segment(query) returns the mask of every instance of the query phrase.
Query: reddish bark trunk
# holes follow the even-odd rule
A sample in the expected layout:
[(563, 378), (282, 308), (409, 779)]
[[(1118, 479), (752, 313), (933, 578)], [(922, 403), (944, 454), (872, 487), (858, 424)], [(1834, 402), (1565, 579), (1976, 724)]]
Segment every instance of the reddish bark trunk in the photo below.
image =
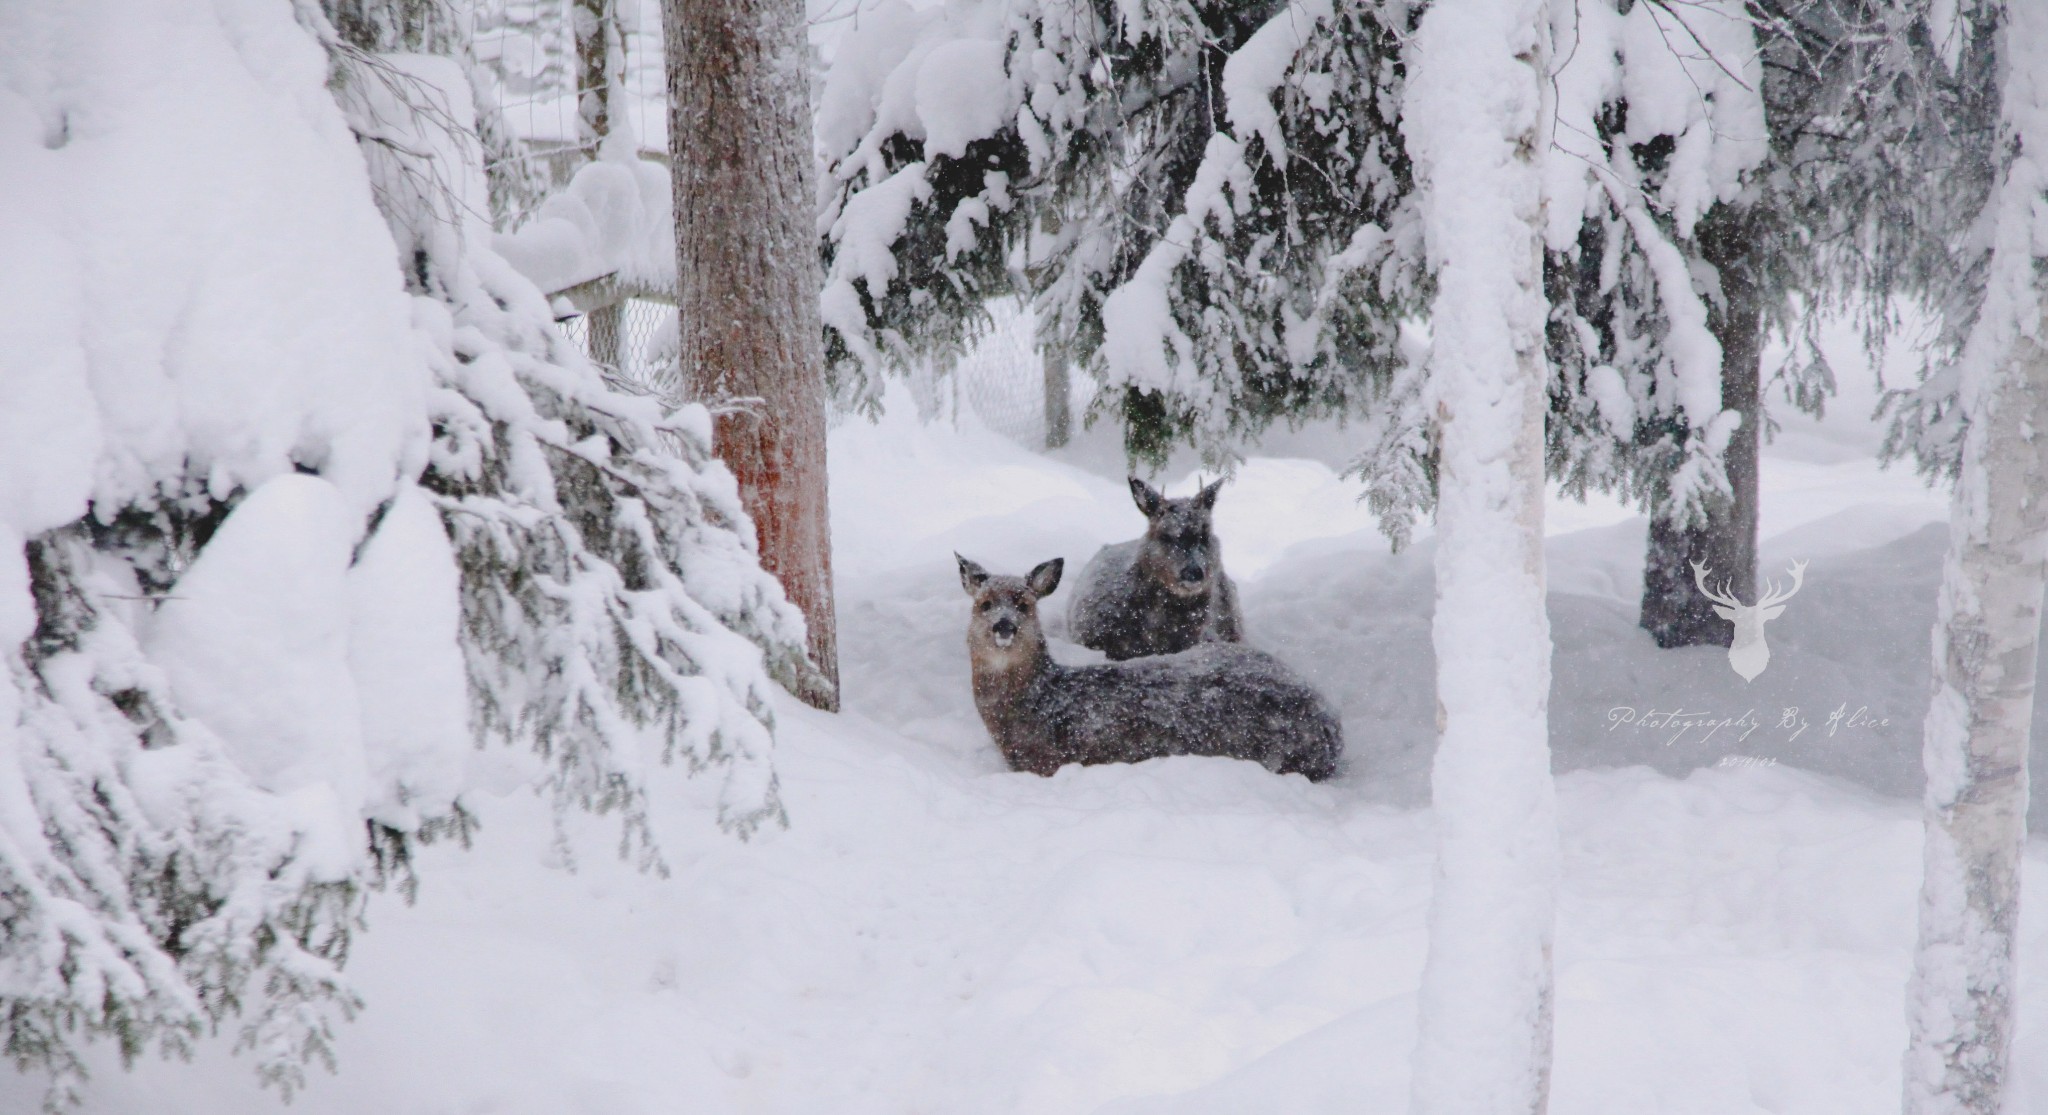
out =
[(800, 0), (666, 0), (665, 9), (672, 157), (677, 223), (680, 366), (690, 397), (712, 404), (745, 405), (745, 412), (722, 414), (715, 426), (715, 449), (737, 476), (744, 505), (755, 520), (763, 565), (780, 581), (809, 624), (809, 653), (820, 675), (793, 686), (798, 696), (818, 708), (837, 709), (838, 680), (827, 488), (822, 330), (817, 301), (822, 280), (816, 248), (804, 10)]

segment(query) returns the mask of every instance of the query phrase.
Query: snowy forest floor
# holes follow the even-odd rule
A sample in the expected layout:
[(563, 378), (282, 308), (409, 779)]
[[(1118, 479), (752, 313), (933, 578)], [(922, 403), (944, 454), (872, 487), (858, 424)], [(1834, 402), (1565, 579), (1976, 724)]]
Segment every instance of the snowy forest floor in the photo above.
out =
[[(1394, 556), (1332, 467), (1340, 432), (1277, 438), (1224, 491), (1216, 516), (1228, 568), (1242, 585), (1249, 638), (1307, 672), (1343, 710), (1348, 769), (1321, 787), (1234, 761), (1185, 758), (1037, 777), (1006, 772), (971, 707), (955, 549), (1002, 573), (1063, 555), (1074, 569), (1100, 545), (1138, 532), (1113, 446), (1099, 430), (1053, 457), (1028, 451), (977, 424), (920, 426), (898, 405), (881, 425), (842, 424), (831, 444), (846, 713), (779, 708), (778, 766), (792, 826), (747, 844), (719, 834), (709, 818), (714, 788), (666, 771), (658, 814), (671, 877), (641, 876), (610, 854), (616, 831), (595, 817), (557, 838), (545, 806), (522, 791), (475, 802), (484, 825), (474, 849), (428, 848), (416, 905), (378, 895), (350, 965), (368, 1008), (339, 1034), (340, 1074), (315, 1073), (295, 1112), (412, 1115), (705, 1113), (1295, 1113), (1404, 1111), (1433, 855), (1426, 772), (1433, 724), (1429, 538)], [(1809, 558), (1806, 586), (1769, 630), (1771, 667), (1746, 686), (1715, 648), (1660, 653), (1634, 624), (1645, 527), (1627, 508), (1553, 500), (1549, 528), (1556, 683), (1552, 714), (1564, 856), (1557, 937), (1558, 1023), (1552, 1111), (1565, 1115), (1895, 1110), (1920, 860), (1917, 753), (1945, 501), (1908, 474), (1875, 468), (1867, 399), (1844, 399), (1826, 423), (1788, 419), (1764, 466), (1764, 575)], [(146, 1060), (131, 1074), (103, 1061), (88, 1111), (204, 1115), (279, 1109), (220, 1041), (189, 1065)], [(2036, 841), (2027, 858), (2018, 1111), (2048, 1110), (2048, 846)], [(1643, 728), (1650, 710), (1757, 720), (1756, 726)], [(4, 1077), (0, 1111), (32, 1109), (40, 1083)], [(1171, 493), (1192, 489), (1186, 468), (1168, 471)], [(1067, 591), (1047, 605), (1057, 637)]]

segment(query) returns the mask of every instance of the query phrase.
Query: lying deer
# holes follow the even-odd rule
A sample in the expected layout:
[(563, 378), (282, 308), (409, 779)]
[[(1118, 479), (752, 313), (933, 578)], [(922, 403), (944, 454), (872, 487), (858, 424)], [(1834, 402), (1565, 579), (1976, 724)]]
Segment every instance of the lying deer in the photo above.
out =
[(1712, 571), (1698, 562), (1692, 562), (1696, 583), (1703, 595), (1714, 604), (1715, 614), (1733, 623), (1735, 628), (1728, 654), (1730, 665), (1747, 682), (1761, 674), (1770, 661), (1770, 652), (1763, 631), (1764, 624), (1782, 614), (1785, 604), (1802, 586), (1806, 561), (1796, 561), (1790, 566), (1791, 588), (1781, 591), (1776, 580), (1767, 582), (1766, 590), (1753, 605), (1743, 605), (1732, 593), (1732, 579), (1719, 593), (1707, 586), (1706, 575)]
[(1102, 651), (1112, 660), (1179, 652), (1206, 641), (1243, 642), (1242, 625), (1235, 587), (1222, 569), (1219, 546), (1212, 530), (1211, 515), (1222, 481), (1215, 482), (1188, 499), (1169, 499), (1135, 476), (1128, 479), (1135, 502), (1147, 519), (1146, 533), (1138, 539), (1103, 547), (1080, 572), (1069, 614), (1069, 631), (1077, 643)]
[(957, 555), (963, 587), (974, 600), (968, 635), (975, 701), (985, 725), (1012, 769), (1048, 775), (1066, 763), (1134, 762), (1162, 756), (1189, 754), (1250, 759), (1277, 773), (1301, 773), (1313, 781), (1328, 778), (1335, 770), (1343, 747), (1341, 721), (1320, 694), (1272, 656), (1238, 643), (1205, 643), (1185, 652), (1074, 668), (1050, 659), (1036, 604), (1057, 589), (1064, 565), (1059, 558), (1038, 565), (1025, 577), (991, 575), (981, 566)]

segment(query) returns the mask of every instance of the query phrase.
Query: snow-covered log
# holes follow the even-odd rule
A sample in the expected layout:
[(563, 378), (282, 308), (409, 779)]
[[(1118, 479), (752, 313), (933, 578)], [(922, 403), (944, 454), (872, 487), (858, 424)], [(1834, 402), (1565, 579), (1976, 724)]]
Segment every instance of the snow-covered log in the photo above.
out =
[(1438, 740), (1432, 782), (1439, 846), (1410, 1108), (1417, 1113), (1524, 1115), (1543, 1112), (1547, 1101), (1552, 1024), (1551, 948), (1558, 853), (1547, 727), (1550, 651), (1543, 559), (1545, 325), (1542, 159), (1550, 138), (1550, 25), (1543, 0), (1441, 0), (1425, 13), (1412, 46), (1412, 72), (1402, 125), (1421, 191), (1425, 242), (1435, 271), (1434, 340), (1425, 392), (1440, 429), (1434, 639), (1437, 666)]

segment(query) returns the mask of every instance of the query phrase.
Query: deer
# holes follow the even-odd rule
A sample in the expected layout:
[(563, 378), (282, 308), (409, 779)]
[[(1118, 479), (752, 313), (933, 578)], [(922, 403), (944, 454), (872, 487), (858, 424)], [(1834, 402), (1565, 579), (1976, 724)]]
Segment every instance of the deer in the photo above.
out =
[(1065, 563), (1059, 557), (1037, 565), (1025, 576), (996, 575), (956, 553), (963, 588), (973, 601), (967, 634), (975, 707), (1010, 769), (1049, 776), (1066, 764), (1126, 763), (1173, 755), (1223, 756), (1254, 761), (1279, 774), (1298, 773), (1315, 782), (1334, 775), (1343, 749), (1342, 722), (1323, 696), (1273, 656), (1240, 643), (1203, 643), (1183, 652), (1073, 667), (1052, 660), (1038, 614), (1038, 603), (1057, 589)]
[(1761, 674), (1768, 664), (1771, 655), (1763, 631), (1764, 624), (1782, 614), (1785, 603), (1802, 588), (1806, 561), (1794, 561), (1788, 569), (1793, 582), (1788, 590), (1781, 590), (1776, 580), (1768, 581), (1764, 592), (1753, 605), (1743, 605), (1732, 593), (1732, 577), (1721, 592), (1711, 589), (1706, 580), (1710, 568), (1694, 560), (1695, 580), (1702, 594), (1715, 605), (1714, 613), (1734, 624), (1735, 630), (1728, 652), (1728, 659), (1734, 670), (1748, 682)]
[(1068, 615), (1069, 634), (1079, 644), (1102, 651), (1113, 661), (1185, 651), (1204, 641), (1243, 643), (1243, 626), (1235, 586), (1223, 571), (1219, 545), (1213, 533), (1211, 517), (1222, 480), (1203, 487), (1192, 498), (1170, 499), (1135, 476), (1128, 479), (1135, 504), (1148, 520), (1141, 538), (1102, 547), (1081, 571)]

